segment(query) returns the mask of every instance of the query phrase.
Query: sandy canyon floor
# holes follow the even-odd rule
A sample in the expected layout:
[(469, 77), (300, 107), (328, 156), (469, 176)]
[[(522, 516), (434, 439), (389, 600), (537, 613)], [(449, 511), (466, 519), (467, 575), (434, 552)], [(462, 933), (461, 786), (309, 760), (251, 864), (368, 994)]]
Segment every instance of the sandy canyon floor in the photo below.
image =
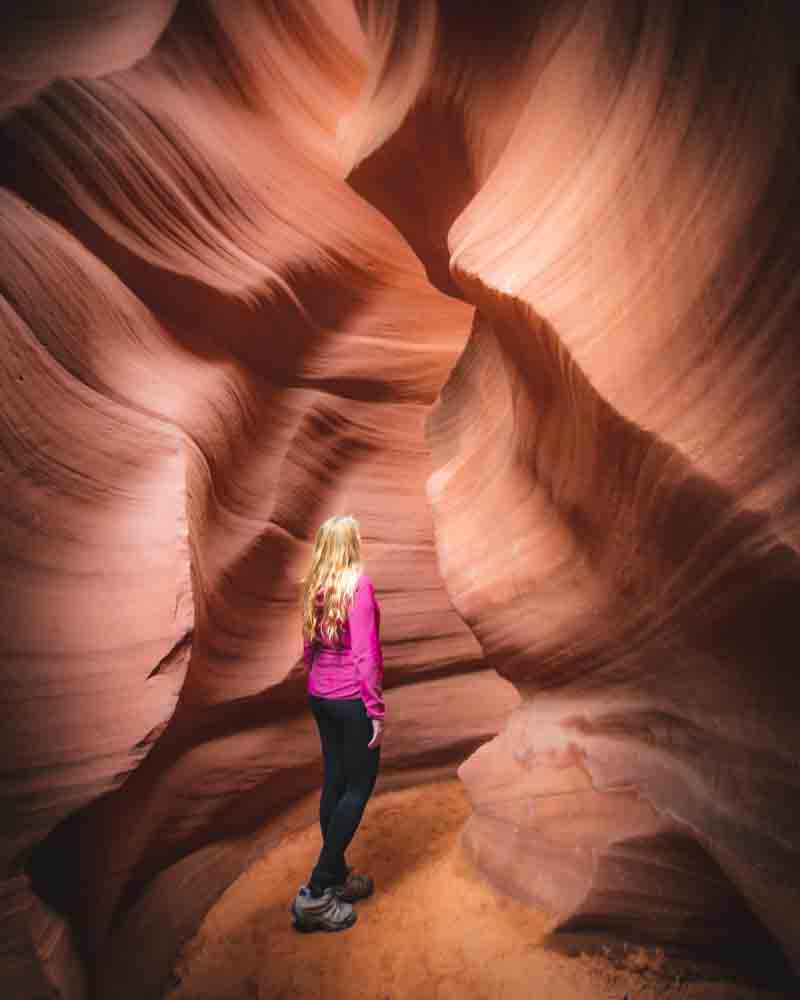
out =
[(288, 909), (293, 896), (310, 871), (320, 845), (317, 825), (290, 835), (238, 879), (210, 911), (196, 936), (189, 942), (174, 970), (178, 983), (168, 1000), (406, 1000), (668, 1000), (771, 1000), (790, 996), (784, 989), (738, 984), (722, 973), (665, 959), (658, 951), (623, 945), (611, 950), (600, 942), (554, 941), (548, 935), (548, 917), (496, 892), (462, 854), (458, 835), (471, 810), (460, 783), (452, 779), (373, 797), (347, 860), (376, 878), (376, 895), (357, 904), (359, 918), (353, 927), (337, 934), (300, 934), (292, 929)]

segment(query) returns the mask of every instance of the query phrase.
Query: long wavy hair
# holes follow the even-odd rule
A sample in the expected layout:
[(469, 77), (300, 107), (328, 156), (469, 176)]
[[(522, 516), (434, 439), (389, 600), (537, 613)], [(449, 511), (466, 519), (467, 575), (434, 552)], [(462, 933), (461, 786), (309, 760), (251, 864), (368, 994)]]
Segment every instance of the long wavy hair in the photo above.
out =
[[(310, 571), (304, 579), (303, 596), (303, 635), (310, 640), (324, 637), (332, 643), (336, 642), (346, 618), (358, 580), (362, 572), (360, 528), (358, 521), (351, 516), (334, 516), (323, 523), (318, 530), (312, 554)], [(323, 597), (321, 614), (318, 614), (319, 605), (316, 598), (320, 592)]]

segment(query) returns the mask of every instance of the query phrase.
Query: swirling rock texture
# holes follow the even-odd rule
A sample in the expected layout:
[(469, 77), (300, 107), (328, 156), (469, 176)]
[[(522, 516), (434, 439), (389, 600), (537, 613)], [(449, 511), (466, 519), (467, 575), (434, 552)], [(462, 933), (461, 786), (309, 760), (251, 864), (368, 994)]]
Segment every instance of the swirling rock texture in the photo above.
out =
[(463, 839), (476, 863), (502, 888), (551, 911), (562, 930), (601, 930), (707, 953), (758, 945), (800, 968), (800, 692), (792, 630), (800, 588), (799, 349), (800, 175), (795, 4), (669, 4), (656, 0), (548, 0), (471, 5), (448, 0), (184, 0), (36, 2), (2, 11), (0, 226), (3, 728), (3, 974), (15, 996), (158, 997), (177, 948), (225, 886), (284, 831), (283, 809), (315, 784), (320, 763), (297, 668), (299, 582), (317, 523), (335, 510), (358, 513), (383, 609), (390, 733), (385, 748), (384, 785), (411, 783), (459, 768), (475, 807)]

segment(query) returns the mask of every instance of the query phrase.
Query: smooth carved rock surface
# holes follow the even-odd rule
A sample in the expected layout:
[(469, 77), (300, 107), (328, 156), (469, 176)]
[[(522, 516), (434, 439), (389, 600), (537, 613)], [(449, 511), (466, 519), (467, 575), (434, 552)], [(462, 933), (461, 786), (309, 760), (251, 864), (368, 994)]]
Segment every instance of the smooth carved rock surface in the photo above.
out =
[(799, 588), (798, 323), (800, 230), (796, 17), (791, 3), (749, 6), (598, 0), (479, 6), (448, 2), (152, 2), (97, 3), (33, 5), (3, 13), (0, 144), (0, 424), (4, 795), (2, 929), (10, 949), (7, 974), (31, 995), (83, 996), (87, 976), (100, 996), (159, 996), (175, 950), (223, 888), (278, 835), (286, 808), (318, 781), (318, 752), (298, 672), (299, 584), (317, 523), (335, 510), (357, 513), (383, 608), (389, 717), (383, 780), (388, 788), (459, 768), (475, 807), (464, 839), (478, 865), (503, 888), (552, 911), (563, 929), (601, 929), (712, 953), (761, 937), (800, 967), (800, 747), (794, 625)]

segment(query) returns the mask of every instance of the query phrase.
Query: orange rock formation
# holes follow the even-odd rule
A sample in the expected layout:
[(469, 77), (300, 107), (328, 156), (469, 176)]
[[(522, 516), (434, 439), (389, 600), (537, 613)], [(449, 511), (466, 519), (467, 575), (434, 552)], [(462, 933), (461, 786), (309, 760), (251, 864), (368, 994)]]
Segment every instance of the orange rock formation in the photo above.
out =
[(800, 970), (800, 686), (793, 628), (800, 594), (800, 340), (800, 163), (796, 5), (583, 0), (466, 4), (453, 0), (84, 0), (30, 0), (0, 13), (0, 233), (0, 452), (5, 811), (0, 929), (10, 945), (2, 974), (21, 997), (158, 997), (177, 948), (241, 868), (273, 842), (280, 812), (318, 781), (318, 751), (299, 675), (299, 582), (318, 521), (345, 509), (359, 516), (383, 613), (389, 719), (383, 782), (398, 787), (457, 767), (475, 807), (464, 837), (474, 861), (503, 889), (554, 912), (563, 927), (625, 933), (667, 946), (716, 951), (759, 936)]

